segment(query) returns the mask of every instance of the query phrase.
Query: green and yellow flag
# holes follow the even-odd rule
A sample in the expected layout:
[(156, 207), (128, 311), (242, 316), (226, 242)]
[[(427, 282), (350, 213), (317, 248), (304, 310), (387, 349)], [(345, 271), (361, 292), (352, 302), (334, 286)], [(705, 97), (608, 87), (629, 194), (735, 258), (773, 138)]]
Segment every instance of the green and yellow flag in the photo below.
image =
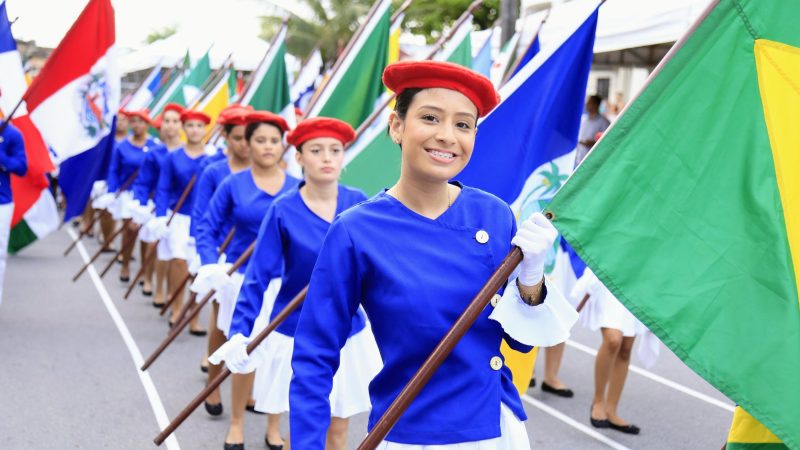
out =
[(788, 447), (779, 440), (771, 431), (740, 407), (737, 406), (734, 411), (734, 415), (726, 446), (726, 450), (788, 450)]
[(800, 2), (783, 0), (719, 0), (713, 4), (624, 114), (613, 125), (548, 206), (556, 226), (608, 288), (686, 364), (765, 425), (791, 448), (800, 448), (800, 307), (798, 289), (800, 261), (800, 25)]

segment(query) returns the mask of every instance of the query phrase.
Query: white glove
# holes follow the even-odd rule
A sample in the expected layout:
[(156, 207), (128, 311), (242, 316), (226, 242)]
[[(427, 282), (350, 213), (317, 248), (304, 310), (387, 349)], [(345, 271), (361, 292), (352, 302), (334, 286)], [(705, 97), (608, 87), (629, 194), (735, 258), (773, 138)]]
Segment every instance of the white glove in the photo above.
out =
[(544, 274), (544, 264), (548, 253), (558, 235), (558, 231), (543, 214), (537, 212), (521, 224), (516, 234), (512, 239), (512, 244), (520, 247), (523, 253), (523, 260), (520, 265), (519, 284), (526, 286), (533, 286), (542, 281)]
[(249, 340), (241, 334), (236, 334), (230, 338), (227, 342), (220, 346), (218, 350), (208, 357), (209, 362), (216, 365), (224, 361), (228, 369), (233, 373), (240, 374), (252, 372), (256, 369), (256, 364), (246, 350)]
[(234, 283), (227, 274), (228, 266), (219, 264), (207, 264), (200, 267), (190, 289), (197, 294), (197, 299), (202, 299), (209, 291), (213, 289), (219, 292), (228, 284)]
[(604, 287), (600, 281), (589, 267), (586, 267), (583, 274), (576, 282), (570, 294), (573, 299), (580, 302), (587, 293), (590, 297), (598, 297), (601, 289)]
[(92, 208), (97, 209), (106, 209), (113, 203), (115, 199), (115, 195), (112, 193), (106, 193), (101, 195), (92, 202)]
[(148, 206), (139, 204), (138, 202), (135, 202), (130, 205), (131, 213), (131, 217), (134, 223), (138, 225), (144, 225), (150, 221), (153, 217), (151, 210)]

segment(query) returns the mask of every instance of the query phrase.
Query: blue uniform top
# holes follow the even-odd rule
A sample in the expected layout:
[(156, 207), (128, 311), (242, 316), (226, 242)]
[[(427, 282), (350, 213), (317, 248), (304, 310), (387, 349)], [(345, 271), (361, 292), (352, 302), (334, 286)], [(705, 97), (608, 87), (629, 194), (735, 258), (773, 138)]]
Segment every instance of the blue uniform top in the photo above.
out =
[[(231, 175), (219, 185), (209, 203), (206, 212), (198, 219), (197, 230), (197, 250), (203, 265), (217, 263), (217, 248), (225, 238), (231, 226), (235, 226), (235, 233), (226, 251), (227, 261), (232, 262), (238, 259), (256, 238), (261, 224), (269, 207), (275, 198), (297, 186), (300, 180), (286, 174), (283, 186), (274, 196), (260, 189), (254, 181), (251, 168)], [(215, 162), (204, 173), (204, 177), (217, 163)], [(243, 264), (238, 271), (243, 273), (247, 266)], [(197, 211), (199, 204), (195, 204), (195, 211)], [(198, 196), (197, 203), (201, 202)]]
[[(144, 146), (140, 147), (133, 144), (129, 139), (125, 139), (116, 143), (113, 149), (107, 177), (108, 192), (112, 193), (121, 188), (137, 169), (140, 169), (145, 159), (146, 154), (159, 144), (148, 138)], [(131, 190), (131, 185), (129, 185), (127, 190)]]
[[(201, 163), (201, 172), (195, 190), (195, 199), (194, 206), (192, 210), (192, 221), (190, 227), (190, 234), (195, 237), (199, 235), (197, 227), (202, 219), (217, 188), (226, 177), (231, 174), (231, 170), (226, 159), (219, 159), (212, 161), (215, 156), (208, 156), (204, 162), (205, 164)], [(232, 221), (228, 218), (223, 224), (221, 241), (215, 242), (215, 247), (220, 245), (232, 227)]]
[(160, 167), (169, 151), (164, 144), (158, 144), (148, 152), (145, 155), (139, 174), (133, 184), (133, 197), (142, 205), (146, 205), (149, 198), (154, 195), (157, 187), (160, 171)]
[[(300, 196), (300, 186), (275, 200), (265, 216), (260, 228), (254, 253), (247, 267), (243, 284), (236, 303), (229, 336), (239, 333), (247, 337), (251, 334), (254, 322), (262, 307), (264, 293), (271, 279), (281, 277), (282, 284), (272, 309), (270, 321), (308, 284), (317, 257), (330, 224), (311, 211)], [(339, 185), (337, 203), (337, 214), (366, 199), (365, 195), (359, 190)], [(342, 318), (341, 328), (347, 338), (365, 328), (365, 320), (361, 312), (355, 312)], [(287, 336), (294, 336), (302, 305), (275, 330)]]
[[(462, 187), (462, 191), (448, 210), (435, 220), (417, 214), (384, 192), (338, 216), (330, 227), (314, 270), (294, 341), (290, 398), (292, 447), (307, 450), (323, 449), (330, 416), (329, 397), (333, 376), (339, 365), (339, 354), (348, 336), (349, 320), (362, 304), (369, 318), (385, 366), (370, 385), (371, 411), (369, 425), (370, 430), (509, 252), (516, 227), (514, 215), (507, 204), (490, 194), (470, 187)], [(387, 436), (387, 440), (399, 443), (430, 445), (476, 441), (500, 437), (500, 402), (504, 403), (522, 420), (526, 416), (508, 368), (498, 366), (501, 342), (505, 338), (512, 348), (525, 352), (532, 348), (508, 338), (498, 322), (488, 319), (492, 308), (486, 308)], [(489, 234), (488, 242), (477, 237), (481, 230)]]
[[(200, 165), (207, 156), (203, 154), (195, 158), (191, 158), (183, 147), (167, 154), (161, 167), (155, 199), (155, 212), (157, 217), (165, 216), (169, 208), (173, 210), (193, 175), (199, 177), (201, 169)], [(178, 212), (187, 215), (191, 215), (196, 187), (197, 178), (193, 189), (192, 189)]]
[(21, 132), (9, 122), (0, 137), (0, 204), (7, 204), (13, 202), (10, 179), (10, 173), (20, 176), (24, 176), (27, 171), (27, 159), (25, 151), (24, 142)]

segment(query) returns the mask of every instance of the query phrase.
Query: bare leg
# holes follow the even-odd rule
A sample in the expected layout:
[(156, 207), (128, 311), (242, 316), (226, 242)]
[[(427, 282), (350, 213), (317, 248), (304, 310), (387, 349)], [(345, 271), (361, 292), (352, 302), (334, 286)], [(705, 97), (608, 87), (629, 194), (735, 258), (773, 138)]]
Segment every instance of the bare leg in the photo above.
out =
[(286, 445), (288, 441), (284, 443), (280, 433), (280, 414), (267, 414), (267, 433), (266, 438), (269, 443), (275, 445), (279, 445), (283, 444), (285, 450), (287, 449)]
[(591, 417), (595, 419), (602, 420), (608, 418), (606, 411), (606, 391), (612, 367), (622, 344), (622, 333), (618, 330), (606, 328), (602, 328), (603, 341), (596, 357), (595, 366), (595, 390), (592, 402), (592, 408)]
[[(165, 283), (167, 276), (169, 265), (169, 261), (156, 260), (155, 267), (156, 277), (156, 281), (154, 302), (157, 304), (162, 304), (166, 301), (165, 298)], [(154, 242), (152, 245), (157, 246)]]
[(606, 408), (606, 412), (610, 421), (617, 425), (625, 425), (628, 423), (617, 415), (617, 409), (624, 386), (628, 371), (635, 337), (623, 337), (621, 346), (616, 358), (612, 366), (610, 376), (607, 394)]
[[(169, 261), (169, 266), (167, 284), (167, 292), (173, 293), (177, 288), (188, 270), (186, 261), (175, 258)], [(176, 298), (172, 305), (170, 322), (176, 323), (179, 318), (178, 317), (183, 306), (183, 302), (185, 291), (182, 289), (181, 291), (176, 293)]]
[(144, 282), (143, 291), (152, 293), (153, 289), (153, 275), (155, 267), (154, 258), (149, 261), (148, 262), (146, 257), (148, 253), (148, 249), (152, 248), (151, 252), (155, 252), (156, 250), (153, 243), (140, 242), (140, 260), (144, 267), (144, 271), (143, 278)]
[(91, 201), (89, 201), (81, 217), (81, 226), (80, 230), (90, 237), (94, 236), (94, 230), (88, 228), (88, 225), (91, 223), (92, 219), (96, 212), (91, 206)]
[(122, 221), (121, 227), (124, 227), (122, 244), (128, 247), (122, 252), (122, 267), (120, 271), (120, 278), (130, 278), (130, 263), (135, 245), (136, 236), (135, 232), (131, 230), (131, 219), (126, 219)]
[[(115, 226), (115, 222), (111, 214), (107, 211), (102, 211), (100, 218), (100, 225), (103, 242), (108, 242), (110, 237), (114, 232)], [(114, 243), (109, 243), (110, 248)]]
[(564, 353), (565, 345), (566, 344), (562, 343), (555, 346), (546, 348), (545, 351), (545, 369), (544, 382), (550, 386), (557, 389), (565, 389), (566, 385), (558, 378), (558, 374)]
[[(220, 346), (226, 342), (224, 334), (217, 328), (216, 323), (219, 307), (219, 306), (216, 302), (212, 302), (212, 310), (210, 316), (207, 351), (207, 355), (213, 354)], [(216, 365), (208, 363), (208, 378), (209, 382), (217, 377), (222, 370), (222, 364)], [(206, 400), (208, 403), (215, 404), (221, 403), (221, 398), (220, 389), (218, 388), (210, 394)]]
[(347, 441), (348, 419), (342, 418), (332, 417), (326, 438), (326, 450), (347, 450)]
[(233, 444), (244, 442), (244, 419), (246, 406), (252, 390), (254, 378), (254, 372), (247, 374), (232, 374), (232, 399), (230, 428), (224, 442)]

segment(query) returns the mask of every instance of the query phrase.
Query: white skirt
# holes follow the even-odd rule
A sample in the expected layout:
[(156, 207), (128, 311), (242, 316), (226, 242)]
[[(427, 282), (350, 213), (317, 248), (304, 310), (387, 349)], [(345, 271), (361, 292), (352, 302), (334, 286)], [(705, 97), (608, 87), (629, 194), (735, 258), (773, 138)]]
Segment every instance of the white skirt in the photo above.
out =
[(213, 300), (217, 302), (219, 306), (216, 323), (217, 328), (223, 332), (227, 338), (230, 327), (238, 295), (244, 280), (244, 275), (238, 271), (229, 276), (233, 282), (233, 287), (228, 291), (215, 293)]
[(132, 206), (135, 201), (133, 198), (133, 192), (130, 190), (120, 192), (119, 197), (117, 198), (109, 205), (108, 210), (114, 220), (132, 219), (133, 213)]
[[(330, 395), (331, 417), (346, 418), (371, 409), (368, 387), (372, 380), (382, 368), (382, 362), (369, 323), (364, 329), (348, 339), (341, 351), (339, 368), (334, 376), (332, 390)], [(294, 339), (274, 331), (258, 349), (260, 362), (256, 370), (253, 393), (256, 401), (255, 409), (264, 413), (277, 414), (289, 411), (289, 388), (292, 376), (291, 362)]]
[(190, 234), (191, 216), (179, 213), (174, 216), (169, 226), (169, 233), (167, 237), (161, 241), (166, 241), (167, 249), (170, 259), (182, 259), (188, 262), (195, 256), (195, 240)]
[(530, 450), (530, 444), (526, 429), (523, 423), (505, 404), (501, 403), (500, 421), (501, 431), (500, 437), (477, 441), (451, 444), (433, 445), (426, 445), (406, 444), (383, 441), (377, 446), (376, 450)]

